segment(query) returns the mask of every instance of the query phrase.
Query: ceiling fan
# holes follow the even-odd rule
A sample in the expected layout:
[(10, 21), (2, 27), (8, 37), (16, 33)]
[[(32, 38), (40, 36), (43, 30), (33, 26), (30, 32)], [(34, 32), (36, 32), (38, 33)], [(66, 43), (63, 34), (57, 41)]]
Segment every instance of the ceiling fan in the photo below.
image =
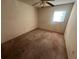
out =
[(37, 6), (35, 5), (40, 4), (40, 7), (45, 7), (46, 5), (47, 4), (53, 7), (55, 5), (47, 1), (56, 1), (54, 0), (40, 0), (40, 1), (33, 4), (32, 6)]

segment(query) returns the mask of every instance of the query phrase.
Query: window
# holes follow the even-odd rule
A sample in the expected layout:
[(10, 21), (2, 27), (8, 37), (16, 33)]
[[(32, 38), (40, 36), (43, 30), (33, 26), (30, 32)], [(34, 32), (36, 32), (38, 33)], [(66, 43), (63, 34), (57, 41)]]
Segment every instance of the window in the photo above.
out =
[(66, 11), (55, 11), (54, 13), (53, 22), (64, 22), (65, 14), (66, 16)]

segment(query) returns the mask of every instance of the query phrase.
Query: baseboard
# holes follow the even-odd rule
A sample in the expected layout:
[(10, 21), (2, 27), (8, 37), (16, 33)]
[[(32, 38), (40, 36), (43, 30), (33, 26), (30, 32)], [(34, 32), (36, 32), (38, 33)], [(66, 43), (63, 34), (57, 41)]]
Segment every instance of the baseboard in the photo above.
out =
[(27, 34), (33, 31), (38, 29), (46, 31), (58, 33), (63, 35), (63, 33), (61, 33), (49, 30), (41, 28), (37, 28), (39, 27), (35, 28), (26, 33), (24, 33), (14, 38), (9, 40), (2, 43), (0, 44), (4, 44), (12, 40), (21, 38)]
[(26, 34), (27, 34), (37, 29), (38, 28), (33, 28), (35, 29), (29, 30), (29, 31), (17, 36), (4, 42), (0, 44), (4, 44), (12, 40), (21, 38), (23, 36)]
[(58, 33), (64, 35), (64, 33), (62, 33), (50, 30), (41, 28), (36, 28), (38, 29), (47, 31), (52, 32)]

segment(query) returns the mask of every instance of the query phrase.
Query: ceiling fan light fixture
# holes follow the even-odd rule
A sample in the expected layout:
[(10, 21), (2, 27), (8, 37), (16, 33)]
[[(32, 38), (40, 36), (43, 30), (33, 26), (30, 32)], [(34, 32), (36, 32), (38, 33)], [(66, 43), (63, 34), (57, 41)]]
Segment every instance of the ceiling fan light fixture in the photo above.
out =
[(46, 2), (44, 1), (43, 0), (41, 4), (40, 2), (40, 7), (45, 7), (46, 6)]
[(49, 0), (41, 0), (41, 1), (34, 4), (32, 5), (34, 6), (38, 4), (39, 3), (40, 3), (39, 7), (46, 7), (47, 5), (47, 4), (53, 7), (54, 5), (51, 3), (47, 1), (51, 1)]

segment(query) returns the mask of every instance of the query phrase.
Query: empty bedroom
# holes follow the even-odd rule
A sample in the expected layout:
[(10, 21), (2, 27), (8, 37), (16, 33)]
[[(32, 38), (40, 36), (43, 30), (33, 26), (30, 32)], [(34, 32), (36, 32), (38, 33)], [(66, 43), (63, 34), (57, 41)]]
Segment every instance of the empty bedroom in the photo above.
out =
[(1, 0), (1, 58), (4, 59), (77, 59), (77, 41), (77, 17), (76, 19), (77, 15), (76, 8), (77, 7), (76, 0)]

